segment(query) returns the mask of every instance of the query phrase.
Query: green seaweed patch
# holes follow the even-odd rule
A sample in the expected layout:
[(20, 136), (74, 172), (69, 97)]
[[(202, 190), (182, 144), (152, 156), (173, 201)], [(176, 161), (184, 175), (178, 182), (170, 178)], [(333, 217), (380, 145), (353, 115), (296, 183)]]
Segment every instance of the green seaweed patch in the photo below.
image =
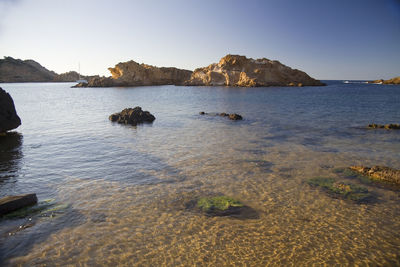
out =
[(22, 208), (15, 211), (7, 214), (2, 216), (2, 218), (7, 219), (15, 219), (24, 218), (29, 216), (38, 215), (41, 217), (52, 217), (57, 213), (62, 213), (67, 207), (68, 209), (68, 205), (64, 204), (58, 204), (54, 202), (54, 199), (47, 199), (49, 200), (44, 200), (34, 205), (27, 207)]
[(334, 178), (317, 177), (310, 179), (307, 181), (309, 185), (319, 187), (326, 191), (332, 196), (354, 201), (358, 203), (362, 203), (371, 202), (375, 199), (374, 195), (370, 192), (369, 192), (367, 188), (353, 184), (336, 181)]
[(219, 211), (226, 211), (233, 207), (243, 207), (244, 205), (239, 201), (230, 197), (226, 196), (217, 196), (215, 197), (204, 197), (199, 199), (197, 203), (197, 206), (203, 210), (204, 212)]

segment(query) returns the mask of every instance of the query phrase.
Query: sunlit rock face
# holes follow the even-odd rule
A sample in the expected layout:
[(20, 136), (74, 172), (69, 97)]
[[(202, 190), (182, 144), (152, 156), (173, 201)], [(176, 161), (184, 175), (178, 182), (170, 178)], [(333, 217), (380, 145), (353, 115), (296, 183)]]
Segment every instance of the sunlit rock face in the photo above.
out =
[(111, 73), (114, 84), (118, 86), (132, 86), (155, 85), (181, 85), (190, 78), (192, 71), (180, 69), (172, 67), (157, 67), (145, 64), (139, 64), (132, 60), (130, 61), (117, 64), (114, 68), (108, 68)]
[(273, 61), (265, 58), (259, 59), (253, 59), (238, 55), (226, 55), (217, 63), (212, 64), (207, 67), (199, 68), (194, 71), (189, 79), (185, 84), (186, 85), (229, 86), (249, 87), (264, 86), (320, 86), (324, 84), (319, 81), (312, 78), (304, 72), (286, 66), (275, 60)]
[(369, 81), (368, 83), (381, 84), (398, 84), (396, 85), (400, 84), (400, 76), (396, 77), (395, 77), (391, 79), (387, 80), (380, 79), (380, 80)]

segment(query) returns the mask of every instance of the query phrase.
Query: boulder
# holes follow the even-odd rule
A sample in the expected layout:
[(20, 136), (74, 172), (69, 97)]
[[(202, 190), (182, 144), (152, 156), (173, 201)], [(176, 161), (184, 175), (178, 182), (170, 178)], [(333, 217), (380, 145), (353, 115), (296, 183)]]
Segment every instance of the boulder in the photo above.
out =
[(9, 94), (1, 88), (0, 89), (0, 133), (4, 133), (4, 132), (17, 128), (20, 124), (21, 126), (21, 121), (19, 117), (16, 112), (13, 100)]
[(224, 57), (217, 63), (212, 64), (207, 67), (199, 68), (193, 72), (189, 80), (185, 82), (185, 85), (202, 86), (237, 86), (241, 87), (272, 86), (321, 86), (326, 84), (312, 78), (304, 72), (286, 66), (275, 60), (270, 60), (265, 58), (259, 59), (253, 59), (238, 55), (228, 55)]
[(0, 199), (0, 216), (2, 216), (13, 211), (29, 206), (33, 205), (37, 203), (37, 198), (36, 194), (24, 194), (26, 195), (11, 196), (7, 196)]
[(389, 183), (393, 184), (400, 185), (400, 170), (398, 170), (383, 166), (374, 166), (370, 168), (369, 167), (359, 166), (351, 166), (350, 169), (357, 172), (361, 174), (369, 177), (373, 180), (375, 180)]
[(140, 123), (148, 122), (149, 123), (153, 122), (156, 118), (148, 111), (142, 111), (142, 107), (137, 107), (133, 108), (127, 108), (118, 113), (113, 114), (108, 117), (111, 121), (120, 123), (125, 124), (129, 124), (134, 126)]

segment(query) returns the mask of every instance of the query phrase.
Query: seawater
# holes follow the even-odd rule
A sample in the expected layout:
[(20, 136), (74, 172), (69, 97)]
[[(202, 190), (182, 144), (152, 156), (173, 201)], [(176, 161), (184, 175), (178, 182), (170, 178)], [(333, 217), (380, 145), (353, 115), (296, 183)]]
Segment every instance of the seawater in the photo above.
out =
[[(38, 217), (25, 229), (18, 227), (27, 223), (26, 219), (0, 220), (0, 262), (4, 265), (54, 265), (195, 266), (332, 265), (400, 265), (400, 192), (364, 184), (379, 197), (376, 203), (360, 204), (334, 198), (306, 183), (307, 179), (321, 176), (344, 180), (333, 170), (353, 165), (384, 165), (400, 169), (400, 131), (366, 130), (368, 123), (400, 123), (400, 86), (361, 84), (346, 84), (329, 80), (326, 87), (285, 87), (251, 88), (161, 86), (125, 88), (70, 88), (71, 83), (44, 83), (0, 84), (12, 96), (22, 123), (13, 136), (1, 139), (0, 172), (0, 196), (35, 192), (40, 200), (51, 199), (69, 207), (52, 217)], [(201, 196), (223, 194), (236, 198), (257, 211), (259, 218), (239, 219), (228, 217), (212, 217), (187, 209), (186, 203)], [(134, 127), (109, 122), (108, 116), (125, 108), (139, 106), (155, 115), (155, 122)], [(225, 118), (199, 115), (199, 111), (237, 113), (244, 117), (244, 121), (231, 121)]]

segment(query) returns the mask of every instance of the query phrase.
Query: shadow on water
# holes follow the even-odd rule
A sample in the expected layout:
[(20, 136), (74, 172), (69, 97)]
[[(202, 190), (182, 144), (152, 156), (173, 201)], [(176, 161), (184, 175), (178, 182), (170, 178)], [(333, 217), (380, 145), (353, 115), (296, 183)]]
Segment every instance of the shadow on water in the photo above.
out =
[(3, 183), (10, 182), (14, 178), (15, 178), (20, 167), (20, 161), (23, 157), (22, 150), (21, 151), (23, 140), (23, 136), (16, 132), (7, 133), (5, 136), (0, 136), (0, 188)]
[(10, 261), (12, 258), (22, 256), (28, 254), (35, 244), (41, 243), (48, 239), (49, 236), (63, 229), (76, 227), (86, 222), (90, 218), (87, 218), (77, 210), (73, 209), (68, 209), (63, 214), (59, 214), (55, 217), (51, 216), (45, 218), (38, 216), (27, 217), (23, 219), (0, 220), (1, 224), (0, 231), (0, 265), (13, 265)]

